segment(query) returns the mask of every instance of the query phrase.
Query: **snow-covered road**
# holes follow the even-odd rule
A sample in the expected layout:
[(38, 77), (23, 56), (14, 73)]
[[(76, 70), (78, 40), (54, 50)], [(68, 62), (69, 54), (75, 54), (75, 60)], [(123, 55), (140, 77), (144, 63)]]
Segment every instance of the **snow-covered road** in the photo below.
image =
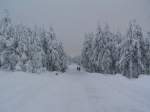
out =
[(76, 65), (71, 65), (65, 74), (59, 73), (56, 77), (55, 72), (51, 73), (44, 73), (39, 75), (37, 74), (32, 74), (20, 72), (0, 72), (0, 112), (150, 112), (150, 76), (142, 76), (138, 79), (134, 79), (130, 80), (118, 75), (116, 76), (104, 75), (93, 73), (87, 73), (83, 71), (76, 71)]

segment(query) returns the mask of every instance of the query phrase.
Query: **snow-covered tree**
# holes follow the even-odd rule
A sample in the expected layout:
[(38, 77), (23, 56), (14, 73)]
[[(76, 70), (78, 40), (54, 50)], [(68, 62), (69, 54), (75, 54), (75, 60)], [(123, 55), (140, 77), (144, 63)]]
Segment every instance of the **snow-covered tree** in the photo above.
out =
[(112, 33), (110, 30), (108, 25), (106, 25), (103, 31), (103, 37), (105, 41), (105, 47), (103, 56), (102, 60), (103, 72), (105, 73), (114, 74), (118, 72), (117, 67), (117, 63), (119, 60), (119, 52), (118, 45), (120, 44), (121, 40), (121, 35), (120, 33), (116, 34)]
[(144, 73), (148, 74), (150, 71), (150, 39), (148, 38), (144, 38), (142, 30), (142, 28), (134, 21), (130, 23), (127, 35), (122, 38), (122, 36), (120, 32), (116, 33), (116, 34), (111, 32), (108, 25), (107, 25), (103, 28), (100, 27), (102, 26), (98, 26), (97, 31), (95, 34), (89, 35), (85, 37), (87, 37), (84, 42), (82, 52), (82, 61), (81, 61), (84, 68), (88, 71), (93, 72), (97, 72), (106, 74), (110, 74), (121, 73), (129, 78), (135, 78), (139, 76), (140, 74)]
[(45, 31), (41, 33), (41, 40), (42, 48), (45, 54), (45, 59), (43, 61), (43, 65), (48, 69), (46, 70), (54, 71), (56, 70), (61, 71), (65, 71), (66, 67), (66, 55), (63, 49), (63, 47), (61, 43), (56, 40), (55, 34), (52, 28), (49, 28), (51, 29), (47, 32), (45, 32)]
[(17, 70), (31, 72), (39, 72), (44, 70), (55, 71), (62, 71), (64, 72), (66, 68), (66, 57), (62, 44), (58, 41), (57, 40), (54, 32), (52, 28), (50, 28), (49, 32), (44, 29), (38, 28), (32, 29), (27, 27), (23, 25), (12, 25), (10, 17), (7, 15), (0, 19), (0, 67), (1, 69), (10, 70)]
[(134, 22), (129, 24), (129, 28), (127, 33), (127, 37), (125, 41), (123, 41), (124, 43), (122, 47), (122, 54), (120, 62), (121, 66), (121, 70), (124, 76), (127, 76), (129, 78), (135, 77), (136, 79), (142, 72), (143, 67), (142, 58), (142, 52), (141, 48), (142, 46), (141, 42), (143, 41), (143, 35), (141, 27)]
[(94, 72), (97, 72), (104, 73), (103, 62), (104, 56), (103, 58), (105, 51), (106, 43), (106, 39), (104, 38), (104, 34), (102, 30), (101, 26), (98, 26), (97, 31), (95, 35), (95, 37), (93, 41), (93, 46), (92, 51), (93, 49), (92, 58), (92, 63), (94, 70)]
[(120, 44), (121, 40), (120, 37), (122, 37), (118, 34), (114, 34), (109, 30), (109, 26), (107, 25), (102, 29), (100, 25), (99, 25), (95, 34), (92, 33), (92, 34), (86, 36), (86, 40), (84, 41), (82, 53), (82, 64), (86, 69), (87, 71), (94, 72), (107, 73), (111, 74), (115, 74), (118, 70), (117, 62), (119, 61), (118, 44)]
[(145, 40), (141, 42), (141, 46), (142, 44), (141, 48), (142, 52), (141, 50), (142, 54), (142, 61), (144, 65), (143, 74), (150, 74), (150, 36), (148, 33), (144, 39)]
[(83, 44), (83, 47), (81, 57), (81, 63), (82, 65), (87, 71), (92, 72), (93, 71), (92, 68), (93, 70), (92, 63), (92, 58), (91, 58), (93, 50), (93, 46), (92, 43), (93, 45), (94, 34), (92, 33), (88, 34), (85, 35), (85, 40)]
[(0, 57), (1, 66), (3, 69), (8, 70), (14, 70), (14, 68), (17, 63), (18, 57), (15, 51), (16, 46), (16, 42), (14, 36), (16, 35), (14, 35), (15, 33), (14, 28), (11, 23), (11, 20), (8, 14), (5, 15), (5, 16), (1, 18), (0, 23), (0, 39), (1, 43), (0, 48), (1, 49), (0, 52), (1, 59)]

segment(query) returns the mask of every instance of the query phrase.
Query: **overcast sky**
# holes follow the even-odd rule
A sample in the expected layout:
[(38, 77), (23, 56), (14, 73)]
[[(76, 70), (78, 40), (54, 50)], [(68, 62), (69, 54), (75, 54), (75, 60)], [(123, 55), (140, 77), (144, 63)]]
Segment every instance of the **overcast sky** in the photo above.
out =
[(90, 32), (95, 31), (96, 28), (98, 23), (101, 24), (108, 23), (113, 31), (117, 31), (119, 30), (125, 32), (127, 28), (129, 20), (131, 20), (136, 19), (139, 24), (143, 27), (145, 32), (150, 30), (150, 0), (0, 0), (0, 11), (2, 12), (3, 9), (8, 9), (10, 15), (15, 23), (21, 23), (30, 26), (39, 25), (37, 26), (43, 25), (46, 27), (51, 26), (53, 27), (56, 33), (57, 38), (63, 42), (65, 50), (68, 54), (73, 56), (75, 55), (79, 55), (81, 50), (83, 41), (84, 39), (84, 35), (86, 32)]

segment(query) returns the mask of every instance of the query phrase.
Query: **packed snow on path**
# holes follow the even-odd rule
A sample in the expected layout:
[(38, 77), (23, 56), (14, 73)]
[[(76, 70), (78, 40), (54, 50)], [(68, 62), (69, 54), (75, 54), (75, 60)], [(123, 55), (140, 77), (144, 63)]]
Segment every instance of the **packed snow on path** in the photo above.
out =
[(96, 73), (89, 73), (82, 71), (76, 71), (76, 65), (71, 65), (65, 73), (59, 73), (55, 76), (56, 72), (50, 72), (39, 74), (34, 74), (19, 72), (7, 72), (1, 71), (0, 74), (0, 112), (150, 112), (150, 76), (142, 76), (138, 79), (132, 79), (130, 80), (126, 78), (119, 75), (114, 76), (108, 75), (104, 75)]

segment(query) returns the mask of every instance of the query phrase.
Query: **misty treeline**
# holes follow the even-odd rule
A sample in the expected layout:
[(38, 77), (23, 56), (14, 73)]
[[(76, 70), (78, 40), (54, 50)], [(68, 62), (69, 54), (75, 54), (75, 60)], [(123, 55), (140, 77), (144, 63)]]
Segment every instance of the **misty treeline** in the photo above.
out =
[(133, 21), (129, 23), (129, 26), (127, 31), (125, 35), (123, 35), (119, 32), (115, 33), (111, 32), (109, 27), (110, 26), (106, 25), (102, 28), (99, 24), (95, 33), (92, 33), (86, 34), (85, 39), (83, 46), (81, 59), (81, 63), (86, 70), (90, 72), (96, 72), (106, 74), (113, 74), (120, 73), (129, 78), (136, 78), (141, 74), (149, 74), (150, 72), (150, 35), (148, 32), (145, 37), (144, 35), (141, 26), (139, 25), (134, 21)]
[(50, 71), (60, 71), (64, 72), (67, 66), (66, 65), (66, 55), (63, 48), (62, 43), (56, 40), (56, 37), (54, 32), (52, 28), (48, 29), (50, 30), (46, 30), (43, 28), (39, 28), (37, 27), (32, 29), (23, 25), (16, 25), (12, 24), (11, 19), (8, 15), (9, 14), (5, 14), (5, 16), (1, 17), (0, 20), (0, 68), (3, 70), (9, 70), (13, 71), (16, 70), (28, 72), (39, 72), (47, 70)]

